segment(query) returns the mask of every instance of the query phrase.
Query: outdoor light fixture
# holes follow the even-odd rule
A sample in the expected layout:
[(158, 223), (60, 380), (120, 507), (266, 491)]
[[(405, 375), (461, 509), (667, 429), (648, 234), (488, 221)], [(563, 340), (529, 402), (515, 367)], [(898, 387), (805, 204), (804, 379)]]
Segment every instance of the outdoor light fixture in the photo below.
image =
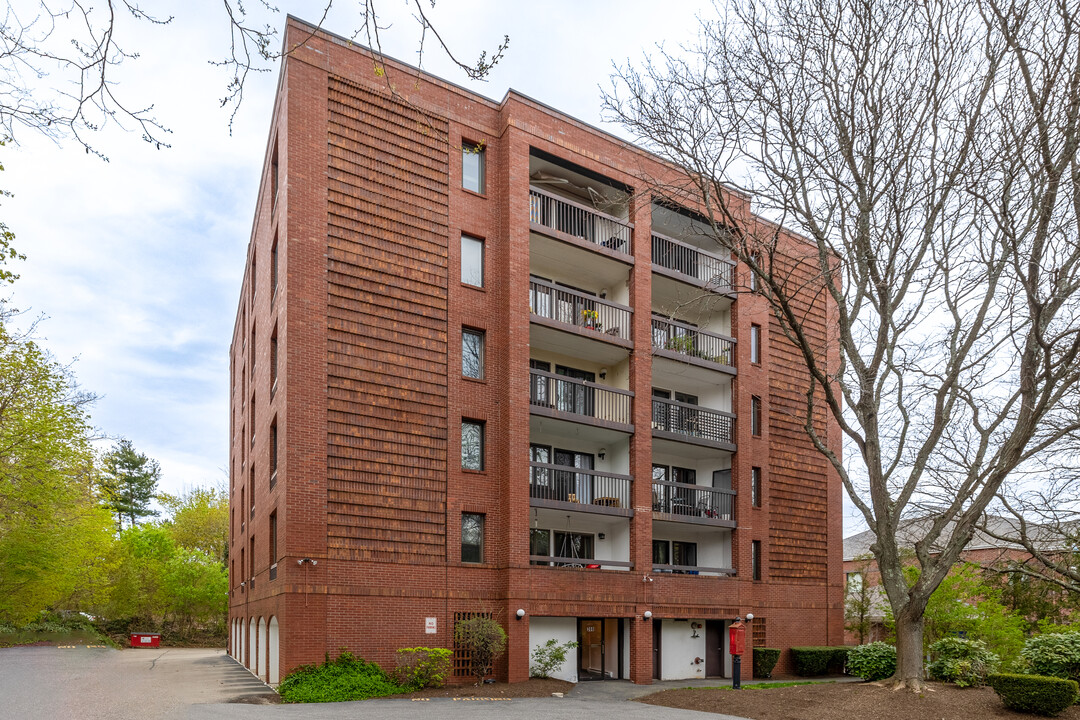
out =
[(309, 558), (302, 558), (297, 561), (299, 565), (303, 565), (306, 563), (312, 565), (317, 565), (317, 560)]
[(599, 377), (602, 379), (606, 379), (607, 373), (607, 368), (605, 367), (601, 367), (599, 373)]
[(519, 608), (516, 612), (516, 616), (518, 620), (522, 620), (526, 614), (525, 610)]
[[(599, 459), (603, 460), (606, 456), (606, 448), (600, 448), (598, 454)], [(603, 377), (603, 375), (600, 376)]]
[(647, 621), (651, 619), (653, 615), (651, 611), (647, 610), (643, 613), (643, 621)]
[(748, 622), (753, 620), (755, 618), (754, 617), (753, 613), (747, 613), (746, 618), (746, 619)]

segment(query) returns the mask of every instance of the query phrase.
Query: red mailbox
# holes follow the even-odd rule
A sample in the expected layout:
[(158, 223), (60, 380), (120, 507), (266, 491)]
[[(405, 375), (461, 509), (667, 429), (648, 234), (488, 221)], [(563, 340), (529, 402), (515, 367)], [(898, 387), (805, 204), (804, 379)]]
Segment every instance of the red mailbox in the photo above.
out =
[(738, 656), (744, 654), (745, 650), (745, 627), (742, 622), (733, 622), (729, 627), (729, 650), (730, 654)]
[(156, 633), (132, 633), (130, 637), (131, 648), (136, 648), (140, 647), (147, 648), (156, 648), (160, 647), (160, 634)]

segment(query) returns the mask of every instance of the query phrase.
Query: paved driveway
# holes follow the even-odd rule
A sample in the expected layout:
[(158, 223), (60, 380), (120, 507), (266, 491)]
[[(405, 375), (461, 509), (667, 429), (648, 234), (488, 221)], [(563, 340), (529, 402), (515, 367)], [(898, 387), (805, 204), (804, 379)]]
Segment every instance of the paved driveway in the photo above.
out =
[(115, 650), (83, 646), (61, 648), (45, 647), (0, 649), (0, 717), (33, 720), (274, 720), (408, 720), (480, 720), (510, 718), (534, 720), (733, 720), (727, 716), (642, 705), (625, 698), (653, 690), (624, 683), (598, 683), (577, 688), (566, 698), (495, 700), (468, 699), (384, 700), (316, 705), (263, 705), (271, 690), (220, 650), (180, 649)]

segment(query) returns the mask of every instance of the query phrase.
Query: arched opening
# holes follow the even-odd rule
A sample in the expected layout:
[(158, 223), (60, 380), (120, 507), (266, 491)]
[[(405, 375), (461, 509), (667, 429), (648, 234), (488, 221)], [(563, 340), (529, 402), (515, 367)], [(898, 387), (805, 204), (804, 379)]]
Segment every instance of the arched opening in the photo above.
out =
[(268, 629), (268, 641), (267, 645), (268, 665), (268, 683), (276, 686), (279, 682), (279, 627), (277, 617), (272, 617), (269, 622)]
[(266, 658), (267, 638), (267, 628), (265, 619), (260, 617), (258, 621), (258, 629), (257, 633), (258, 637), (257, 643), (256, 668), (256, 675), (261, 679), (265, 680), (266, 676), (267, 662)]
[(256, 665), (256, 659), (258, 650), (257, 629), (257, 624), (255, 618), (253, 617), (248, 619), (248, 631), (246, 661), (245, 666), (250, 670), (254, 670)]

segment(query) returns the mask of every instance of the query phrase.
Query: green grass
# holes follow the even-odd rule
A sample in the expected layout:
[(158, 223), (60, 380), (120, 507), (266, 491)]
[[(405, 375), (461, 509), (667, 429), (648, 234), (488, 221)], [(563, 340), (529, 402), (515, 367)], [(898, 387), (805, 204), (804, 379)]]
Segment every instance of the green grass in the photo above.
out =
[[(825, 681), (800, 681), (774, 682), (747, 684), (742, 684), (742, 689), (759, 690), (790, 687), (806, 685), (827, 684), (835, 683), (835, 681), (829, 680)], [(726, 690), (734, 689), (729, 685), (724, 686), (692, 687), (684, 688), (687, 689)]]

